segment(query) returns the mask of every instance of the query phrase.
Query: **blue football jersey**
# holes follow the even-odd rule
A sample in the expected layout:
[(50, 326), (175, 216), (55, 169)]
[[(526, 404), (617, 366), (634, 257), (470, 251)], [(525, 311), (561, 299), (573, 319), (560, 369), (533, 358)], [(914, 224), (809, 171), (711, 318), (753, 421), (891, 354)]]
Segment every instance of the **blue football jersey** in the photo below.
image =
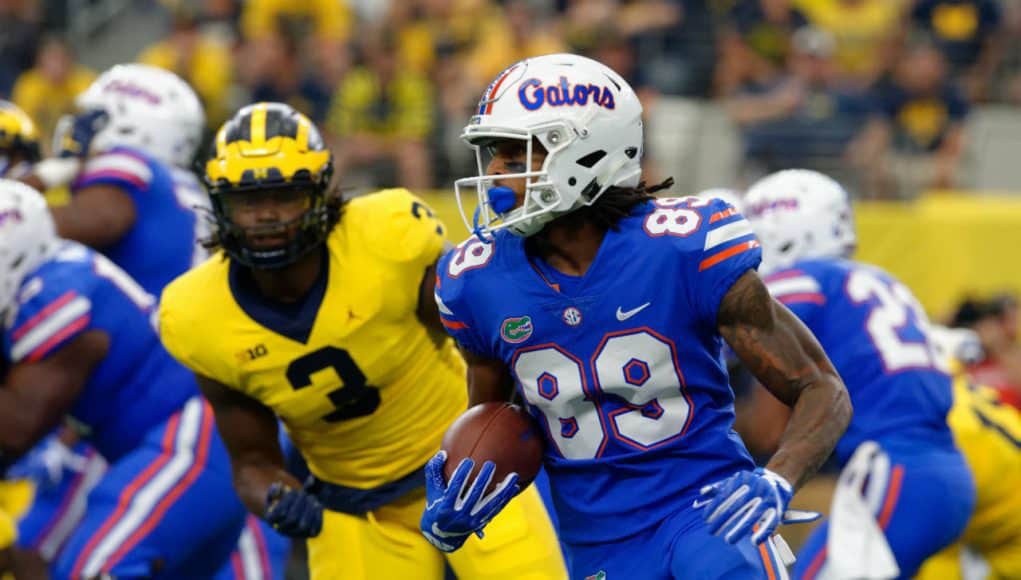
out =
[(473, 237), (442, 257), (438, 267), (437, 298), (444, 326), (466, 350), (506, 363), (523, 400), (546, 434), (545, 461), (563, 540), (572, 543), (602, 542), (631, 535), (690, 505), (693, 495), (702, 486), (755, 466), (733, 429), (733, 398), (721, 352), (723, 342), (717, 330), (717, 312), (723, 296), (740, 276), (758, 266), (762, 253), (747, 221), (723, 201), (694, 198), (668, 198), (642, 204), (606, 234), (593, 264), (582, 278), (565, 276), (526, 254), (524, 239), (500, 230), (490, 244)]
[(20, 287), (16, 317), (3, 327), (4, 358), (13, 363), (30, 363), (45, 359), (80, 334), (98, 328), (110, 338), (107, 355), (93, 370), (70, 413), (71, 417), (85, 428), (88, 439), (107, 460), (114, 461), (138, 445), (151, 428), (158, 426), (199, 392), (193, 376), (164, 350), (154, 327), (155, 299), (107, 258), (75, 242), (66, 242), (57, 255), (26, 277)]
[(197, 243), (205, 225), (204, 220), (196, 213), (195, 205), (209, 205), (196, 179), (183, 170), (173, 169), (140, 151), (124, 148), (116, 148), (91, 158), (85, 163), (81, 173), (71, 187), (72, 195), (83, 188), (99, 184), (111, 185), (125, 191), (132, 199), (136, 213), (136, 222), (125, 236), (109, 247), (102, 249), (103, 253), (139, 282), (148, 292), (158, 297), (166, 284), (191, 267), (205, 255)]
[(869, 439), (891, 444), (902, 441), (909, 445), (953, 446), (953, 440), (945, 419), (952, 402), (951, 380), (927, 332), (928, 321), (923, 309), (909, 289), (886, 272), (874, 267), (846, 260), (831, 259), (803, 261), (766, 277), (767, 286), (775, 297), (790, 308), (815, 334), (847, 386), (855, 410), (850, 425), (835, 450), (841, 462), (846, 461), (860, 443)]

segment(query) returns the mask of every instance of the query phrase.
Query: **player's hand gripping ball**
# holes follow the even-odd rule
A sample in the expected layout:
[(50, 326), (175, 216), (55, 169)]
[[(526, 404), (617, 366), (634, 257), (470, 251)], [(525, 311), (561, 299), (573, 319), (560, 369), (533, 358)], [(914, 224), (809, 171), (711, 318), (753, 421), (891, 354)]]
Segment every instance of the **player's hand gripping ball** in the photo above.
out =
[(443, 448), (426, 465), (427, 506), (419, 526), (426, 539), (441, 551), (452, 552), (460, 548), (473, 532), (482, 537), (482, 529), (519, 491), (533, 480), (541, 467), (543, 447), (541, 438), (527, 414), (517, 406), (506, 403), (486, 403), (472, 408), (451, 425), (443, 440)]

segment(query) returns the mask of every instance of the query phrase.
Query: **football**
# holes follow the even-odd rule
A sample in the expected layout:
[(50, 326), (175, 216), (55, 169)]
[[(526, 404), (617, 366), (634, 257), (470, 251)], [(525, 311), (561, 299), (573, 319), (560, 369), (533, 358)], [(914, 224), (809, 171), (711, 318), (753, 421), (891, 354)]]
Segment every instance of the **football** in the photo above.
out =
[(448, 481), (461, 460), (467, 457), (476, 461), (471, 478), (476, 476), (485, 460), (492, 461), (495, 466), (495, 472), (489, 490), (513, 471), (519, 474), (519, 485), (523, 488), (534, 480), (542, 464), (543, 440), (533, 421), (526, 411), (514, 404), (502, 402), (488, 402), (472, 407), (449, 427), (442, 441), (442, 447), (447, 453), (444, 475)]

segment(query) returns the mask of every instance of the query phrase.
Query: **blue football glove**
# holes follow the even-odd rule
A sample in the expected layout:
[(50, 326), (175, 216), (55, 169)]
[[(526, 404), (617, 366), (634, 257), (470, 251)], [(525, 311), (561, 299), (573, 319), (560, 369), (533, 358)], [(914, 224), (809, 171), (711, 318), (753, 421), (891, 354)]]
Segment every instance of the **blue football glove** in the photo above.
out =
[(303, 490), (293, 489), (280, 482), (275, 482), (270, 486), (267, 496), (264, 518), (273, 528), (282, 534), (294, 538), (306, 538), (318, 536), (321, 531), (323, 522), (323, 508), (319, 501), (312, 495)]
[(67, 473), (80, 473), (87, 467), (87, 458), (77, 454), (63, 443), (57, 436), (51, 435), (38, 444), (27, 454), (21, 458), (8, 469), (6, 473), (7, 478), (31, 480), (42, 490), (50, 490), (58, 488)]
[(748, 536), (755, 545), (760, 544), (772, 535), (780, 524), (802, 523), (817, 520), (821, 513), (786, 509), (793, 495), (792, 486), (781, 476), (767, 469), (759, 468), (754, 471), (741, 471), (722, 481), (703, 487), (700, 491), (701, 497), (693, 503), (693, 507), (702, 509), (709, 532), (732, 544)]
[(443, 469), (447, 456), (445, 451), (439, 451), (426, 465), (426, 508), (421, 519), (420, 528), (426, 539), (439, 550), (448, 553), (459, 549), (473, 532), (481, 538), (483, 528), (519, 491), (517, 473), (511, 473), (487, 495), (483, 495), (494, 475), (495, 465), (487, 460), (472, 483), (469, 478), (475, 462), (467, 458), (460, 462), (451, 477), (448, 485), (445, 481)]
[(54, 150), (58, 157), (85, 157), (88, 153), (90, 144), (95, 137), (109, 122), (109, 116), (104, 109), (95, 109), (79, 113), (73, 116), (65, 116), (60, 119), (54, 132)]

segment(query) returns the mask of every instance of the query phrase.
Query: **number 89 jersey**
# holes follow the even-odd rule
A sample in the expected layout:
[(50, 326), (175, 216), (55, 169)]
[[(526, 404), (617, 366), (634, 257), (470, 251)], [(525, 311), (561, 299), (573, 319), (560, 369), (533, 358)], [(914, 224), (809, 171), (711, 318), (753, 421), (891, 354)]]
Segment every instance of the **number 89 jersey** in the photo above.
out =
[(188, 368), (262, 402), (279, 416), (315, 476), (330, 483), (366, 490), (397, 480), (421, 467), (438, 448), (445, 429), (466, 406), (465, 366), (452, 341), (429, 332), (416, 317), (421, 278), (442, 252), (445, 232), (430, 210), (407, 190), (393, 189), (357, 198), (347, 204), (342, 217), (329, 236), (321, 278), (302, 304), (274, 306), (257, 294), (247, 272), (219, 254), (169, 284), (160, 304), (160, 334), (168, 350)]
[(848, 428), (836, 447), (836, 453), (841, 462), (846, 461), (862, 441), (873, 440), (888, 444), (899, 439), (915, 449), (928, 445), (950, 449), (954, 443), (945, 419), (952, 402), (951, 380), (942, 358), (928, 335), (929, 324), (924, 310), (907, 287), (879, 268), (837, 258), (800, 261), (787, 269), (772, 273), (764, 280), (775, 298), (786, 305), (813, 331), (847, 386), (854, 409), (854, 415)]
[(603, 542), (630, 536), (691, 505), (698, 488), (753, 465), (733, 428), (733, 397), (721, 357), (722, 340), (716, 327), (720, 300), (740, 276), (759, 265), (761, 253), (747, 221), (722, 200), (671, 198), (642, 204), (605, 236), (595, 260), (582, 278), (564, 276), (526, 254), (525, 240), (500, 230), (489, 245), (473, 237), (440, 260), (437, 298), (445, 327), (468, 350), (506, 363), (528, 408), (546, 432), (545, 459), (563, 540), (569, 543)]

